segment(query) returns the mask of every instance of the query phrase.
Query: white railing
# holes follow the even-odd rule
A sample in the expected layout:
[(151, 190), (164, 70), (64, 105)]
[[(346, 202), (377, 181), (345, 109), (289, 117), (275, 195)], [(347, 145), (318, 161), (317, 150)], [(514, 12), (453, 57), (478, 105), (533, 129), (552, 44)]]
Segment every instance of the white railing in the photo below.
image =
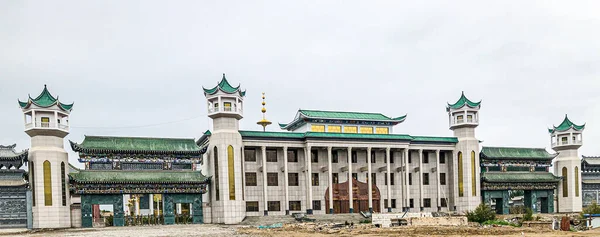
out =
[(225, 107), (221, 110), (220, 108), (209, 108), (208, 111), (209, 114), (219, 112), (221, 111), (226, 112), (242, 113), (242, 109), (238, 108), (230, 107)]
[(29, 123), (25, 124), (25, 129), (41, 128), (44, 129), (55, 129), (57, 128), (63, 130), (68, 130), (70, 126), (63, 124), (47, 122), (36, 122), (34, 123)]
[(571, 145), (582, 145), (582, 141), (580, 140), (576, 141), (570, 141), (572, 142), (566, 141), (554, 142), (553, 141), (552, 146), (556, 146)]

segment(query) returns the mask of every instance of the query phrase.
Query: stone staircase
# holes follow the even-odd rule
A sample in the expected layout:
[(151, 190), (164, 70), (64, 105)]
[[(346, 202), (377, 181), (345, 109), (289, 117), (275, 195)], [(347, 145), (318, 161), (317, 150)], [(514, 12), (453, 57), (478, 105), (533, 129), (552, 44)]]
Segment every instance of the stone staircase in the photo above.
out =
[[(315, 223), (345, 223), (347, 220), (349, 224), (350, 223), (358, 224), (362, 220), (366, 220), (361, 214), (357, 213), (351, 214), (335, 214), (307, 215), (306, 217), (311, 219), (315, 219)], [(300, 223), (296, 221), (292, 215), (279, 215), (277, 216), (259, 216), (247, 217), (239, 224), (244, 225), (256, 226), (263, 225), (270, 225), (278, 223), (288, 224), (293, 223)]]

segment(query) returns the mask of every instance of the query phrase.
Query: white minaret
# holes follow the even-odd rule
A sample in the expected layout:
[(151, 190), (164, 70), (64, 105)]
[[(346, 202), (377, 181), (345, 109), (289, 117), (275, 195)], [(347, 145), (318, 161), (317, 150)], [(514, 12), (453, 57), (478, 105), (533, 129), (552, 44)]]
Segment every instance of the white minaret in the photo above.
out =
[(449, 128), (454, 132), (454, 136), (458, 138), (454, 153), (456, 157), (453, 159), (453, 174), (455, 177), (456, 183), (454, 189), (454, 205), (459, 213), (469, 210), (473, 210), (481, 203), (479, 148), (479, 141), (475, 136), (475, 129), (479, 124), (479, 112), (481, 101), (477, 102), (471, 102), (463, 93), (457, 102), (453, 104), (448, 104), (446, 109), (449, 116)]
[(236, 224), (244, 220), (246, 208), (242, 188), (242, 138), (239, 132), (239, 121), (243, 116), (243, 99), (245, 95), (245, 91), (241, 91), (240, 86), (236, 87), (231, 86), (223, 74), (222, 80), (213, 89), (207, 89), (203, 88), (208, 104), (208, 116), (213, 120), (213, 130), (210, 137), (210, 143), (208, 151), (209, 157), (209, 165), (208, 169), (212, 178), (210, 201), (212, 210), (212, 223)]
[(580, 167), (581, 163), (578, 153), (578, 149), (582, 146), (582, 135), (585, 125), (577, 125), (571, 122), (566, 115), (563, 121), (558, 127), (553, 126), (549, 131), (551, 138), (551, 145), (553, 150), (558, 152), (558, 156), (554, 159), (554, 174), (562, 178), (558, 188), (556, 196), (558, 200), (557, 211), (561, 213), (578, 212), (582, 212), (581, 177), (581, 171)]
[(24, 114), (25, 131), (31, 138), (31, 147), (29, 151), (29, 177), (33, 200), (33, 228), (67, 228), (71, 226), (70, 215), (70, 199), (68, 183), (69, 166), (67, 153), (64, 148), (63, 138), (69, 134), (69, 117), (73, 104), (64, 104), (50, 94), (45, 85), (40, 95), (35, 98), (29, 97), (26, 102), (18, 102)]

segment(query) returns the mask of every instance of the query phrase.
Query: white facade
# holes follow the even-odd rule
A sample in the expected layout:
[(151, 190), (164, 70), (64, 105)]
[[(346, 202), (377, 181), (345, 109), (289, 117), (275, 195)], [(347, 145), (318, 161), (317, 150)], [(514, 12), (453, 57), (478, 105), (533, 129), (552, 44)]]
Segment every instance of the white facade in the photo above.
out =
[[(582, 144), (582, 136), (583, 128), (577, 131), (572, 125), (569, 129), (562, 131), (557, 130), (556, 128), (551, 131), (551, 141), (553, 150), (557, 151), (559, 155), (555, 158), (553, 166), (555, 175), (563, 178), (559, 185), (557, 192), (557, 211), (561, 213), (580, 212), (582, 211), (582, 207), (581, 166), (581, 160), (578, 154), (578, 150)], [(568, 121), (567, 117), (564, 121)]]

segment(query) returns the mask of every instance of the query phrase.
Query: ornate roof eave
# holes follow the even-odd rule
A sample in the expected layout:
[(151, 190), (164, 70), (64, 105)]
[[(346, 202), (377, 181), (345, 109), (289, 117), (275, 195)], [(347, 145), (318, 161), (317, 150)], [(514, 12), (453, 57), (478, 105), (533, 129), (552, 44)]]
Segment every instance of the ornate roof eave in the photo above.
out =
[(77, 152), (86, 153), (91, 153), (114, 154), (142, 154), (165, 155), (196, 155), (198, 156), (204, 153), (202, 150), (188, 151), (158, 151), (136, 150), (130, 150), (108, 149), (90, 149), (80, 146), (82, 145), (69, 140), (73, 151)]
[(474, 102), (470, 100), (464, 95), (464, 91), (463, 91), (458, 101), (453, 104), (447, 103), (446, 109), (448, 113), (451, 109), (456, 110), (460, 109), (466, 106), (470, 108), (475, 108), (479, 109), (481, 105), (482, 100), (481, 100), (478, 102)]
[(565, 114), (565, 117), (559, 126), (553, 126), (553, 128), (552, 129), (548, 129), (549, 133), (560, 132), (564, 132), (569, 130), (572, 129), (575, 131), (583, 131), (585, 128), (585, 123), (582, 125), (578, 125), (574, 123), (569, 119), (567, 114)]
[[(19, 100), (18, 99), (19, 106), (20, 104), (21, 109), (27, 109), (33, 104), (41, 108), (47, 108), (55, 105), (64, 111), (69, 112), (71, 111), (74, 104), (75, 103), (67, 104), (61, 103), (58, 96), (55, 98), (48, 90), (46, 85), (44, 85), (44, 88), (42, 92), (36, 98), (32, 98), (29, 94), (27, 102), (23, 102)], [(42, 99), (46, 99), (47, 100), (51, 102), (47, 104), (43, 104), (39, 103)]]
[(225, 74), (223, 74), (223, 76), (220, 82), (214, 87), (210, 89), (209, 89), (202, 87), (204, 92), (204, 95), (212, 95), (220, 91), (227, 94), (233, 94), (237, 93), (242, 97), (244, 97), (246, 93), (246, 90), (242, 91), (240, 90), (241, 85), (239, 83), (237, 87), (230, 86), (232, 85), (226, 80)]
[(407, 117), (407, 114), (406, 114), (402, 116), (391, 118), (388, 119), (390, 120), (368, 119), (357, 119), (359, 118), (353, 119), (330, 118), (322, 117), (314, 117), (303, 114), (300, 109), (296, 117), (291, 122), (286, 124), (282, 123), (278, 123), (281, 129), (290, 130), (290, 129), (298, 126), (298, 124), (302, 125), (305, 123), (306, 119), (325, 119), (329, 120), (352, 121), (358, 121), (381, 122), (390, 122), (394, 124), (392, 125), (396, 125), (405, 121)]

